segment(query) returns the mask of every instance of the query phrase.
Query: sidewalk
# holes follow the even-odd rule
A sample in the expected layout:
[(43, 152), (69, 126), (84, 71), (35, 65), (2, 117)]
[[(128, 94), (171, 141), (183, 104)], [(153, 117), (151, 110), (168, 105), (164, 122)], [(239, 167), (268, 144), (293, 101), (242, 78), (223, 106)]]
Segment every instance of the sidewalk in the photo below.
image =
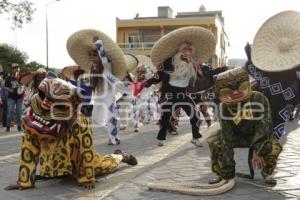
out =
[[(212, 175), (210, 168), (210, 162), (208, 146), (207, 144), (202, 148), (197, 148), (190, 143), (187, 138), (191, 135), (186, 134), (186, 138), (177, 138), (176, 141), (181, 140), (185, 141), (182, 146), (171, 153), (163, 159), (153, 164), (150, 168), (144, 167), (146, 166), (149, 159), (155, 159), (150, 157), (146, 157), (139, 158), (139, 168), (146, 168), (126, 181), (120, 183), (116, 183), (114, 187), (107, 189), (101, 186), (94, 191), (86, 192), (77, 197), (81, 200), (91, 199), (122, 200), (128, 199), (132, 200), (137, 199), (171, 199), (169, 200), (180, 199), (188, 200), (197, 199), (219, 199), (230, 200), (237, 199), (241, 200), (276, 199), (300, 199), (300, 140), (299, 136), (300, 128), (296, 129), (298, 125), (296, 121), (288, 124), (289, 134), (285, 142), (284, 147), (279, 159), (276, 176), (278, 183), (275, 187), (271, 188), (263, 182), (262, 178), (257, 171), (254, 181), (238, 178), (236, 178), (236, 184), (233, 190), (218, 196), (204, 197), (183, 195), (170, 193), (149, 191), (146, 185), (151, 182), (167, 181), (168, 182), (197, 182), (206, 183), (208, 178)], [(235, 149), (235, 159), (237, 162), (236, 171), (249, 173), (247, 161), (248, 149)], [(169, 152), (171, 148), (176, 148), (176, 142), (170, 141), (163, 147), (158, 148), (154, 150), (156, 154), (155, 160), (165, 152)], [(208, 129), (206, 135), (220, 127), (216, 124)], [(123, 172), (125, 174), (134, 169), (133, 168)], [(180, 135), (177, 137), (185, 137)]]

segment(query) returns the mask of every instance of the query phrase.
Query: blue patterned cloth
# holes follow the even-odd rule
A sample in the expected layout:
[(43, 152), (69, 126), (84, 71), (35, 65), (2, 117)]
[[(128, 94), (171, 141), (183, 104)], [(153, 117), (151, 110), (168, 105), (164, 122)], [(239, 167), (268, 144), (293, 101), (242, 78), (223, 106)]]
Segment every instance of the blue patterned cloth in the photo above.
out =
[(299, 71), (296, 69), (283, 72), (271, 73), (262, 71), (255, 66), (251, 63), (247, 64), (246, 62), (246, 68), (248, 72), (256, 81), (258, 85), (258, 90), (262, 92), (268, 98), (272, 112), (273, 124), (274, 130), (276, 134), (279, 138), (286, 134), (285, 126), (284, 125), (286, 121), (290, 120), (295, 106), (300, 102), (299, 87), (300, 86), (299, 79)]

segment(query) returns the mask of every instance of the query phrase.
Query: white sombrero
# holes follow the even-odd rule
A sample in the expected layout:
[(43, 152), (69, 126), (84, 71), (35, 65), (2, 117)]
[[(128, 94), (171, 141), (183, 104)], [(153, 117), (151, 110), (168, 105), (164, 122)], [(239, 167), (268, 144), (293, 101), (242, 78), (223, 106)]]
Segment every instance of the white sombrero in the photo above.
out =
[(121, 80), (126, 76), (126, 63), (123, 52), (117, 44), (109, 37), (104, 33), (100, 31), (91, 29), (86, 29), (73, 33), (69, 38), (67, 42), (67, 49), (69, 54), (73, 59), (81, 68), (87, 72), (90, 72), (89, 59), (89, 53), (91, 50), (95, 50), (94, 38), (96, 37), (103, 41), (104, 49), (112, 63), (112, 73)]
[(185, 42), (192, 44), (195, 49), (195, 53), (194, 58), (196, 61), (200, 60), (203, 62), (207, 61), (214, 53), (215, 51), (216, 42), (215, 38), (213, 34), (210, 30), (200, 27), (191, 26), (177, 29), (167, 34), (161, 38), (157, 41), (152, 49), (151, 54), (151, 59), (155, 67), (167, 59), (175, 55), (180, 45)]
[(292, 69), (300, 65), (300, 13), (295, 11), (284, 11), (273, 16), (266, 21), (260, 28), (256, 34), (254, 40), (251, 53), (251, 57), (253, 62), (256, 67), (264, 71), (271, 72), (278, 72), (287, 70)]
[(47, 72), (46, 69), (42, 68), (40, 68), (35, 71), (33, 72), (27, 72), (21, 75), (19, 79), (19, 81), (21, 84), (26, 86), (27, 85), (32, 81), (35, 75), (41, 74), (45, 74), (45, 77)]

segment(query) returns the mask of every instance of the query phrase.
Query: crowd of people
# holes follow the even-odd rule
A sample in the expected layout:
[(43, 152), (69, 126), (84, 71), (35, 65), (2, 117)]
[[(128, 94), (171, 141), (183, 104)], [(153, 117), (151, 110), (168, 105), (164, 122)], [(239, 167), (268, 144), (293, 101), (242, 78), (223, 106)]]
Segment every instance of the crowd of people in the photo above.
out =
[[(215, 68), (204, 64), (215, 52), (216, 39), (210, 30), (200, 27), (186, 27), (177, 29), (167, 34), (156, 42), (151, 52), (151, 57), (129, 54), (125, 55), (119, 47), (102, 31), (87, 29), (76, 32), (70, 36), (67, 42), (68, 53), (77, 65), (64, 67), (58, 78), (55, 74), (39, 70), (21, 75), (17, 73), (18, 65), (12, 64), (10, 74), (6, 77), (1, 91), (7, 92), (6, 128), (9, 132), (14, 109), (16, 114), (16, 123), (18, 130), (24, 129), (24, 139), (22, 145), (22, 156), (18, 183), (11, 185), (6, 189), (29, 188), (34, 187), (37, 162), (32, 161), (37, 157), (43, 160), (41, 164), (41, 176), (52, 177), (76, 173), (78, 182), (83, 186), (89, 188), (94, 187), (96, 175), (111, 172), (122, 161), (134, 166), (138, 160), (132, 155), (120, 150), (105, 156), (97, 154), (92, 144), (92, 131), (99, 127), (105, 127), (108, 135), (107, 145), (117, 145), (121, 143), (122, 137), (119, 133), (131, 123), (134, 131), (138, 132), (142, 124), (158, 123), (157, 146), (164, 147), (168, 132), (176, 136), (180, 117), (187, 116), (190, 120), (192, 136), (191, 143), (198, 147), (202, 147), (200, 127), (204, 119), (209, 127), (215, 118), (208, 113), (208, 106), (217, 114), (221, 129), (207, 138), (211, 155), (211, 168), (218, 178), (211, 179), (210, 183), (214, 184), (222, 181), (233, 186), (235, 174), (235, 161), (233, 157), (234, 148), (238, 147), (249, 148), (251, 155), (250, 169), (260, 169), (265, 182), (269, 184), (277, 184), (272, 175), (282, 148), (279, 139), (285, 135), (285, 122), (290, 120), (293, 109), (299, 102), (299, 57), (300, 53), (298, 36), (290, 34), (300, 32), (286, 22), (291, 18), (300, 25), (300, 13), (293, 11), (284, 11), (270, 18), (258, 31), (252, 45), (247, 44), (245, 49), (249, 61), (243, 66), (231, 70), (227, 66)], [(23, 98), (25, 110), (20, 122)], [(57, 152), (64, 157), (63, 161), (52, 153)], [(185, 185), (177, 190), (188, 190)], [(61, 168), (57, 167), (60, 162), (64, 163)], [(273, 35), (280, 30), (283, 34)], [(249, 76), (253, 78), (254, 84), (250, 80)]]

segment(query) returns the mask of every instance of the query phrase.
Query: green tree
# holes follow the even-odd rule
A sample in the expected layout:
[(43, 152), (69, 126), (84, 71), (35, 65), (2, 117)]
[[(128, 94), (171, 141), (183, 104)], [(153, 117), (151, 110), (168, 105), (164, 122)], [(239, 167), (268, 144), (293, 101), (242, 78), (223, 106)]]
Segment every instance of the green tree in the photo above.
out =
[[(31, 62), (25, 64), (24, 68), (22, 69), (22, 66), (21, 69), (22, 71), (35, 71), (39, 69), (39, 68), (43, 68), (47, 70), (47, 67), (44, 65), (35, 61), (31, 61)], [(55, 69), (51, 68), (48, 68), (48, 71), (55, 72)]]
[(35, 71), (40, 68), (45, 68), (46, 70), (46, 66), (43, 65), (35, 61), (32, 61), (26, 64), (25, 65), (23, 71)]
[[(28, 57), (26, 53), (19, 50), (13, 46), (6, 44), (0, 44), (0, 65), (2, 65), (4, 72), (9, 72), (11, 64), (14, 63), (18, 63), (20, 66), (20, 70), (23, 71), (35, 71), (40, 68), (45, 68), (46, 70), (46, 66), (38, 62), (34, 61), (27, 63)], [(55, 72), (56, 70), (52, 68), (48, 68), (48, 72), (49, 71)]]
[(9, 69), (12, 63), (18, 63), (21, 67), (21, 69), (25, 67), (25, 64), (28, 58), (27, 54), (10, 45), (6, 44), (0, 44), (0, 64), (2, 65), (5, 72), (9, 72)]
[(0, 0), (0, 14), (4, 14), (5, 13), (9, 14), (9, 16), (8, 18), (12, 20), (12, 28), (22, 28), (22, 26), (24, 23), (24, 22), (28, 23), (32, 21), (33, 18), (32, 17), (36, 9), (33, 7), (34, 5), (33, 3), (27, 0), (24, 0), (18, 3), (13, 3), (7, 0)]

